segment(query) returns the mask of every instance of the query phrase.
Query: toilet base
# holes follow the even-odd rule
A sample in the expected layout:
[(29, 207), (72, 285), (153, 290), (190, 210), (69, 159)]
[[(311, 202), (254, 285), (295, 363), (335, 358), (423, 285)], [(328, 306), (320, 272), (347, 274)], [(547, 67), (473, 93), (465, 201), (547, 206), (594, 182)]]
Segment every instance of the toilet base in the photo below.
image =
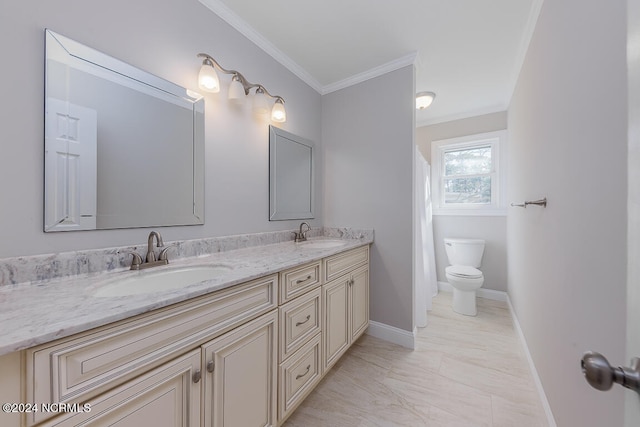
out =
[(476, 299), (476, 291), (466, 291), (454, 288), (453, 291), (453, 310), (458, 313), (469, 316), (477, 316)]

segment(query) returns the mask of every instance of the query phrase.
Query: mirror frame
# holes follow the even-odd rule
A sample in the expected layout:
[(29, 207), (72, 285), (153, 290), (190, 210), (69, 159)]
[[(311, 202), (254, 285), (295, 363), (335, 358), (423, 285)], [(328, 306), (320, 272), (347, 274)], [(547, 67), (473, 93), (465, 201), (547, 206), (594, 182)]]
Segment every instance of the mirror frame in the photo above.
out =
[[(269, 127), (269, 207), (270, 211), (269, 216), (269, 221), (300, 219), (314, 219), (315, 197), (315, 163), (314, 154), (315, 148), (313, 142), (271, 125)], [(280, 190), (277, 185), (278, 179), (286, 176), (289, 170), (286, 166), (282, 164), (282, 158), (279, 158), (278, 145), (287, 142), (300, 145), (308, 149), (309, 153), (309, 180), (310, 186), (308, 195), (309, 199), (309, 209), (305, 209), (296, 211), (286, 211), (283, 207), (278, 204), (278, 195)]]
[[(200, 95), (169, 81), (142, 70), (45, 28), (45, 136), (44, 209), (43, 228), (45, 232), (71, 231), (168, 226), (200, 225), (204, 224), (204, 206), (205, 202), (204, 181), (204, 98)], [(159, 215), (152, 219), (146, 218), (143, 212), (135, 212), (135, 216), (122, 212), (110, 217), (119, 219), (114, 223), (98, 227), (100, 214), (97, 210), (97, 190), (92, 190), (90, 209), (84, 214), (75, 206), (83, 204), (69, 194), (60, 200), (58, 194), (72, 192), (68, 179), (58, 179), (58, 183), (48, 180), (47, 151), (53, 149), (46, 140), (58, 138), (48, 128), (53, 126), (49, 112), (48, 97), (52, 96), (49, 89), (49, 60), (57, 61), (62, 64), (98, 77), (119, 85), (170, 103), (185, 107), (186, 111), (191, 110), (191, 118), (183, 123), (191, 122), (190, 129), (178, 140), (186, 142), (190, 140), (192, 175), (190, 188), (186, 186), (177, 191), (189, 191), (193, 196), (188, 205), (183, 205), (182, 211), (167, 217)], [(79, 179), (75, 184), (80, 192), (99, 187), (93, 176), (86, 185)], [(93, 220), (82, 223), (86, 213), (92, 214)], [(59, 101), (51, 99), (56, 102), (70, 106), (68, 97)], [(66, 206), (66, 213), (52, 213), (60, 209), (59, 206)], [(143, 132), (154, 124), (149, 123), (139, 129)], [(92, 160), (90, 155), (89, 164), (95, 164), (97, 157)], [(171, 172), (171, 168), (166, 166), (164, 172)], [(67, 89), (70, 83), (65, 82)]]

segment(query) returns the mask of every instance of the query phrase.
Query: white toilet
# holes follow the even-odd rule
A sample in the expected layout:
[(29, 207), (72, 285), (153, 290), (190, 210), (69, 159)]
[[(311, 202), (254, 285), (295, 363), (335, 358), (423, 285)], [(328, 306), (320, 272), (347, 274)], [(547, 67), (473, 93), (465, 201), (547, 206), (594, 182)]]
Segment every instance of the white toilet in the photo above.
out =
[(482, 285), (484, 281), (483, 273), (477, 269), (481, 264), (485, 244), (485, 240), (475, 239), (445, 238), (444, 241), (446, 251), (450, 266), (446, 267), (446, 277), (449, 283), (453, 288), (453, 310), (458, 313), (474, 317), (477, 313), (476, 304), (476, 292)]

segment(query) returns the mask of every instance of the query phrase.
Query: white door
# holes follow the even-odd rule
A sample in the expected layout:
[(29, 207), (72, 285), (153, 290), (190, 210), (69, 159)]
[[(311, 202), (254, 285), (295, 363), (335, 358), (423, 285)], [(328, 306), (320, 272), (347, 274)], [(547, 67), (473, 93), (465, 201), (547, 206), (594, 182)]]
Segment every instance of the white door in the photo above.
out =
[[(640, 2), (636, 0), (628, 0), (627, 5), (628, 27), (627, 49), (628, 73), (628, 184), (628, 211), (627, 298), (627, 362), (636, 357), (640, 357), (640, 166), (640, 16)], [(631, 391), (627, 391), (625, 405), (625, 427), (640, 426), (640, 395)]]
[(45, 142), (45, 231), (89, 230), (96, 228), (97, 192), (97, 111), (54, 98), (47, 98), (45, 108), (46, 119)]

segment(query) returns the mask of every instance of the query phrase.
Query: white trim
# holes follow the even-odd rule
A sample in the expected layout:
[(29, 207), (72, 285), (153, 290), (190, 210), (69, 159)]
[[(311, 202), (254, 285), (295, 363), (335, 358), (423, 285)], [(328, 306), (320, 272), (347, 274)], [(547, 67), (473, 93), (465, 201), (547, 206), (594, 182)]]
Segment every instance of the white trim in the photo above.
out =
[(370, 320), (368, 329), (367, 329), (366, 334), (413, 350), (415, 347), (417, 332), (417, 328), (412, 332), (401, 329), (381, 323)]
[(514, 326), (522, 344), (536, 387), (550, 427), (557, 427), (551, 408), (536, 368), (532, 358), (523, 332), (521, 328), (516, 314), (510, 299), (507, 294), (507, 303), (513, 320)]
[(501, 104), (495, 106), (459, 113), (442, 116), (416, 120), (416, 127), (422, 127), (427, 126), (459, 120), (490, 114), (508, 111), (508, 104)]
[[(480, 288), (476, 291), (476, 295), (481, 298), (492, 300), (501, 301), (507, 301), (508, 297), (507, 293), (503, 291), (499, 291), (491, 289)], [(439, 291), (453, 293), (453, 287), (447, 282), (438, 281), (438, 287)]]
[(385, 74), (416, 63), (417, 52), (414, 52), (366, 71), (352, 76), (337, 82), (324, 86), (321, 93), (323, 95), (355, 85), (368, 80)]
[(303, 81), (311, 87), (318, 93), (322, 93), (323, 87), (321, 83), (288, 56), (269, 41), (252, 27), (244, 20), (229, 8), (220, 0), (198, 0), (204, 5), (239, 32)]
[(482, 210), (478, 209), (474, 210), (468, 209), (448, 209), (444, 211), (436, 211), (434, 210), (432, 214), (435, 216), (507, 216), (508, 213), (506, 208), (500, 208), (498, 209), (488, 209)]

